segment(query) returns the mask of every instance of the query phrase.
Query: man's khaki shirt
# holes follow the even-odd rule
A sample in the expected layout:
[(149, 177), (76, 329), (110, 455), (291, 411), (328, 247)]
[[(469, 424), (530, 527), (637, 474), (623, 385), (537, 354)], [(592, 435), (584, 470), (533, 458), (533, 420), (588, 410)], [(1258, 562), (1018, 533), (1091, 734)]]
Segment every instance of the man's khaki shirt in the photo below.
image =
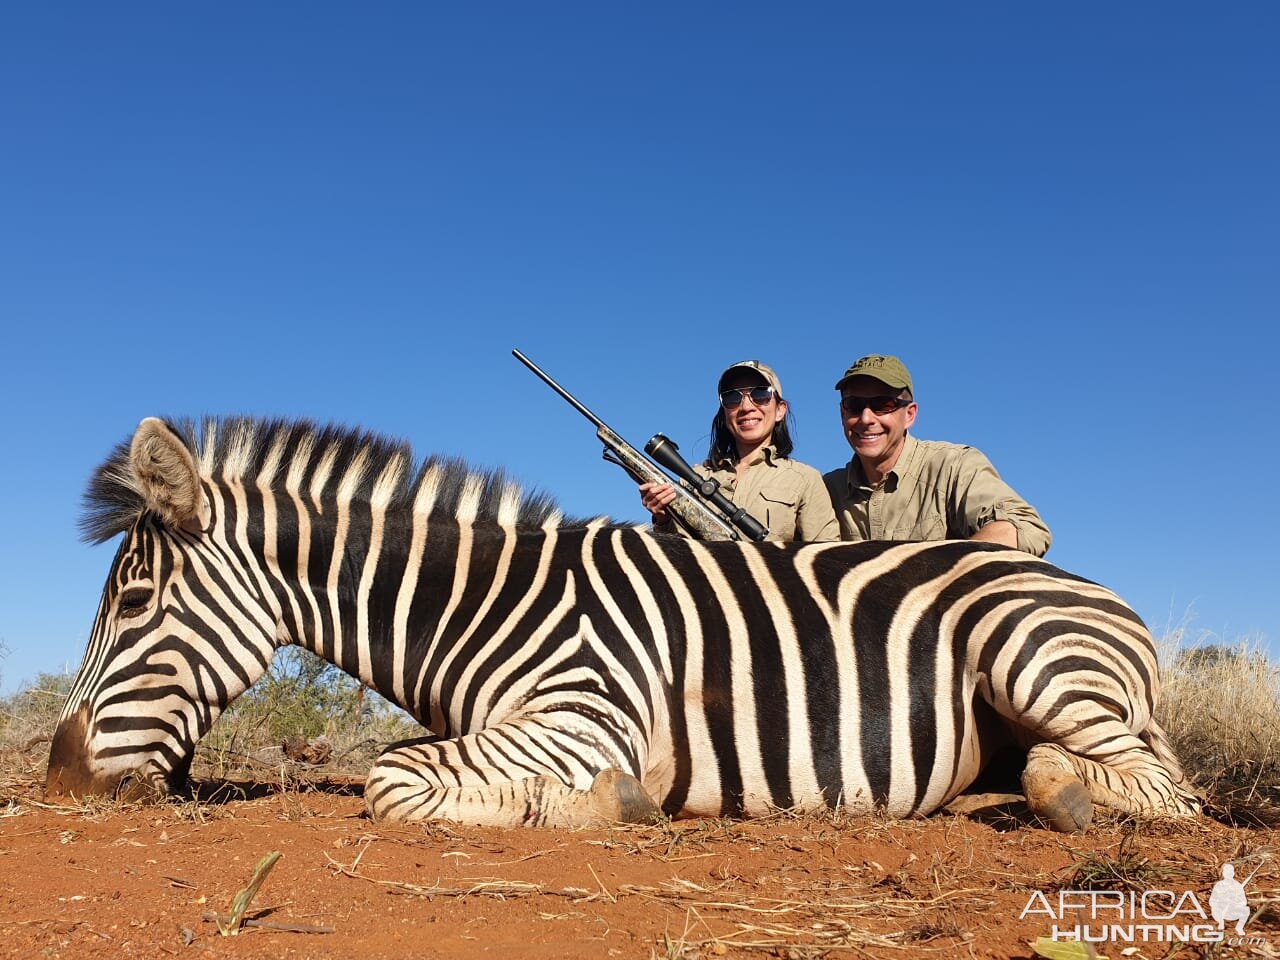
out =
[(920, 441), (908, 435), (894, 468), (876, 487), (869, 484), (856, 456), (844, 467), (823, 475), (839, 519), (841, 538), (847, 541), (884, 540), (921, 541), (968, 538), (994, 520), (1007, 520), (1016, 527), (1019, 550), (1041, 557), (1051, 545), (1051, 532), (1036, 510), (1003, 481), (988, 459), (976, 448), (938, 441)]
[[(821, 474), (813, 467), (778, 455), (772, 445), (752, 455), (746, 468), (739, 474), (732, 463), (725, 462), (712, 467), (705, 463), (694, 466), (699, 475), (716, 479), (725, 497), (737, 505), (744, 507), (748, 513), (767, 527), (769, 541), (832, 541), (840, 539), (840, 528)], [(673, 527), (683, 533), (679, 525), (670, 522), (655, 525), (655, 529), (670, 533)]]

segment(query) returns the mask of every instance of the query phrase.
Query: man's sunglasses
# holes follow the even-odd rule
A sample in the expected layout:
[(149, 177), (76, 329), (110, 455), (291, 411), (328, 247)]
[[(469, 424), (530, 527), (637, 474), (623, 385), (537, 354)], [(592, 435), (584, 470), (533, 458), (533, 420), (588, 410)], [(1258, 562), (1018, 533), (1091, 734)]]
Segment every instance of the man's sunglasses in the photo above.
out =
[(864, 409), (869, 407), (874, 414), (883, 415), (891, 413), (912, 403), (912, 399), (892, 396), (875, 396), (871, 397), (841, 396), (841, 406), (845, 413), (855, 416), (860, 415)]
[(724, 391), (720, 393), (721, 405), (726, 409), (734, 409), (740, 406), (746, 398), (750, 399), (755, 406), (760, 407), (766, 406), (774, 398), (775, 392), (773, 386), (763, 385), (749, 388), (737, 388)]

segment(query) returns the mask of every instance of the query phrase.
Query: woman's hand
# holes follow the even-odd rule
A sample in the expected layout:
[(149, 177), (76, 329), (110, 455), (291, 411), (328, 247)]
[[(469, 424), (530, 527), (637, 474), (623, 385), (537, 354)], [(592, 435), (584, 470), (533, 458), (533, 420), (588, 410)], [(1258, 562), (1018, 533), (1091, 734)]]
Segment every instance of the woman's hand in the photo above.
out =
[(652, 514), (654, 523), (660, 525), (668, 523), (672, 519), (665, 508), (676, 499), (676, 491), (671, 483), (646, 483), (639, 486), (642, 505)]

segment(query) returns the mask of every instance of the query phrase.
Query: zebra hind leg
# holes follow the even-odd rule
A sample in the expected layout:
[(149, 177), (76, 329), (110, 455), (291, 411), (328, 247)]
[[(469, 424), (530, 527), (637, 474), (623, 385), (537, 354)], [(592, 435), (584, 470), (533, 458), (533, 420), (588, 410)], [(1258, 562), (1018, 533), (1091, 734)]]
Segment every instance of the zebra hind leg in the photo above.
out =
[(530, 766), (518, 770), (504, 769), (492, 764), (476, 765), (476, 759), (504, 754), (491, 751), (499, 727), (455, 740), (412, 741), (392, 746), (376, 760), (365, 787), (366, 808), (373, 819), (412, 822), (438, 819), (492, 826), (584, 827), (619, 822), (644, 822), (661, 813), (638, 779), (615, 767), (602, 769), (580, 789), (547, 770), (538, 772)]
[(1179, 769), (1170, 770), (1143, 740), (1126, 732), (1104, 739), (1105, 750), (1099, 749), (1098, 726), (1090, 726), (1089, 744), (1074, 744), (1071, 737), (1037, 744), (1029, 750), (1022, 781), (1030, 808), (1055, 830), (1070, 832), (1086, 829), (1091, 822), (1093, 805), (1136, 815), (1190, 816), (1199, 813), (1200, 805)]

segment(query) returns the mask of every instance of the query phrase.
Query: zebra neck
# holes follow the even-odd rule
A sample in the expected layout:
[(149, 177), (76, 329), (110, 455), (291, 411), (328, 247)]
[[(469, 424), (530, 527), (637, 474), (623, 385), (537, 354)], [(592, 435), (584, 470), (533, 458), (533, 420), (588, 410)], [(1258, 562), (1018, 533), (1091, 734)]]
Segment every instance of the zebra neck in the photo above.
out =
[(383, 524), (364, 527), (348, 517), (345, 529), (313, 530), (315, 556), (305, 566), (305, 576), (288, 585), (291, 598), (286, 609), (298, 608), (302, 629), (292, 634), (298, 642), (400, 706), (436, 732), (450, 736), (487, 720), (487, 704), (477, 703), (471, 683), (484, 662), (509, 646), (513, 629), (512, 609), (550, 578), (564, 582), (565, 570), (550, 571), (548, 540), (555, 535), (539, 530), (518, 532), (489, 523), (469, 523), (421, 517), (387, 518)]

